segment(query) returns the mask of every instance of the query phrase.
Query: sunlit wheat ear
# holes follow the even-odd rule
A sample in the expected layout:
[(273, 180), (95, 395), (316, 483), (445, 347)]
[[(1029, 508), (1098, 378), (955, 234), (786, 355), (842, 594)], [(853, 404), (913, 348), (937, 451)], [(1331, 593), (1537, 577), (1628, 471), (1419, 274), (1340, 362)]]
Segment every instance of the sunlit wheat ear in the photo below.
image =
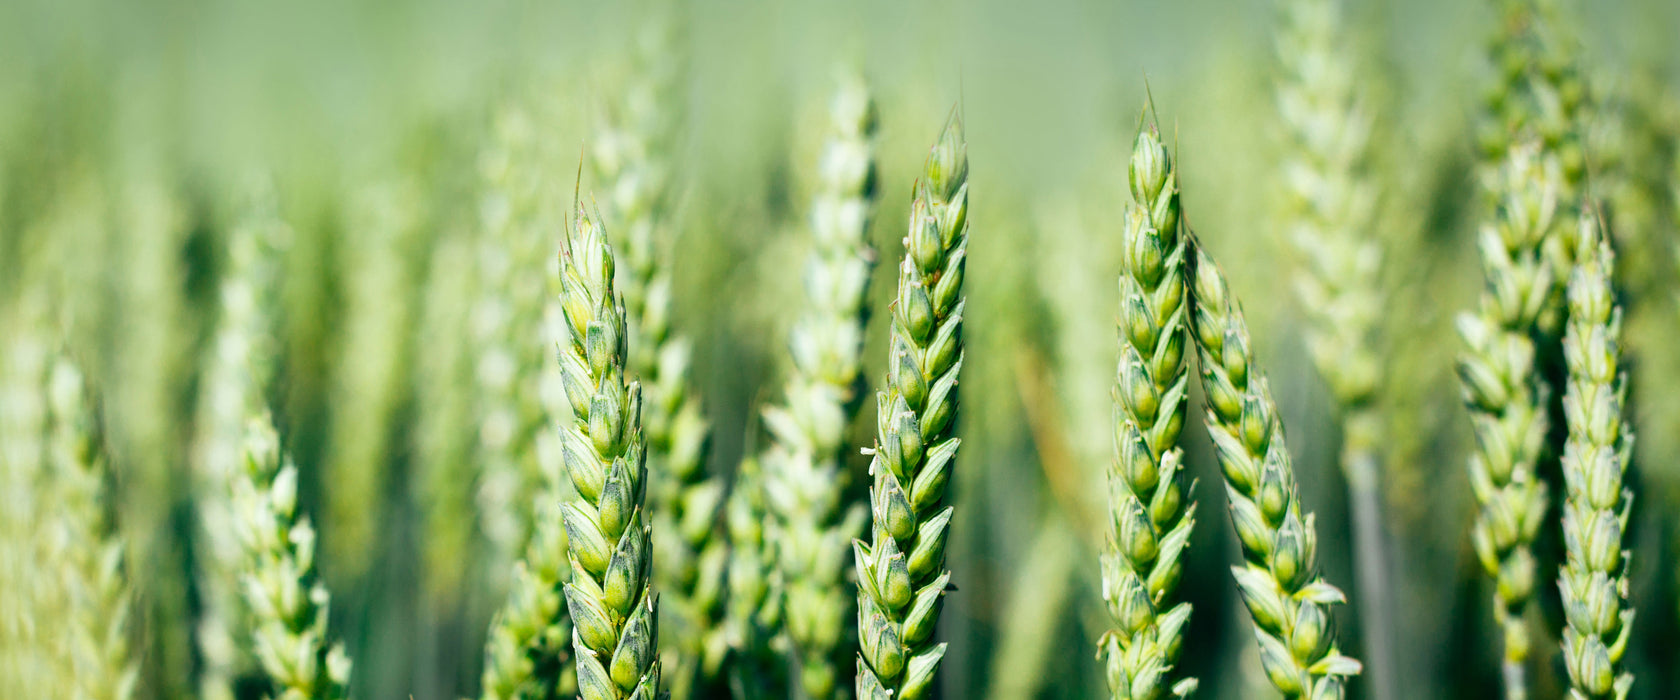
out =
[(1198, 686), (1195, 678), (1175, 678), (1174, 671), (1192, 606), (1175, 598), (1184, 550), (1194, 524), (1194, 504), (1190, 502), (1179, 439), (1186, 414), (1188, 378), (1185, 357), (1189, 342), (1186, 273), (1187, 242), (1181, 227), (1177, 179), (1173, 163), (1153, 123), (1137, 133), (1127, 173), (1132, 200), (1126, 207), (1121, 232), (1122, 266), (1120, 274), (1119, 359), (1114, 390), (1115, 454), (1107, 479), (1110, 504), (1106, 546), (1102, 559), (1102, 591), (1113, 625), (1099, 643), (1112, 696), (1118, 700), (1141, 700), (1190, 695)]
[(1289, 137), (1280, 179), (1285, 183), (1286, 207), (1280, 226), (1297, 259), (1294, 287), (1307, 322), (1305, 344), (1329, 389), (1342, 439), (1339, 462), (1346, 478), (1356, 544), (1356, 590), (1360, 605), (1363, 651), (1368, 663), (1367, 687), (1375, 700), (1397, 700), (1390, 652), (1395, 626), (1391, 620), (1389, 556), (1384, 534), (1382, 453), (1385, 442), (1384, 416), (1375, 405), (1386, 371), (1375, 332), (1384, 314), (1384, 254), (1374, 216), (1379, 184), (1367, 170), (1373, 120), (1365, 104), (1364, 74), (1342, 18), (1342, 3), (1337, 0), (1283, 0), (1276, 46), (1280, 73), (1275, 92), (1279, 117)]
[(1340, 653), (1329, 607), (1346, 601), (1342, 592), (1319, 575), (1316, 557), (1317, 533), (1313, 515), (1302, 510), (1281, 420), (1264, 374), (1257, 363), (1247, 324), (1222, 272), (1201, 247), (1195, 244), (1190, 289), (1192, 330), (1207, 407), (1205, 420), (1224, 479), (1231, 517), (1245, 560), (1232, 569), (1241, 598), (1250, 613), (1266, 677), (1286, 698), (1315, 700), (1343, 698), (1348, 677), (1361, 673), (1361, 663)]
[(960, 112), (953, 111), (915, 186), (888, 343), (888, 369), (877, 394), (877, 436), (870, 468), (872, 524), (869, 542), (854, 541), (858, 595), (859, 655), (855, 690), (860, 700), (915, 700), (929, 696), (947, 647), (933, 636), (951, 573), (944, 566), (945, 545), (953, 509), (946, 496), (960, 441), (954, 435), (958, 379), (963, 361), (964, 278), (968, 241), (968, 158)]
[(571, 575), (563, 590), (573, 622), (573, 643), (579, 696), (584, 700), (652, 700), (659, 696), (661, 667), (658, 646), (658, 599), (652, 584), (651, 528), (644, 519), (642, 504), (648, 475), (641, 417), (643, 405), (641, 385), (625, 380), (627, 345), (624, 304), (613, 285), (614, 255), (596, 216), (580, 205), (576, 210), (562, 249), (562, 305), (570, 339), (561, 344), (559, 358), (574, 419), (564, 430), (565, 466), (578, 495), (561, 506)]
[(1567, 623), (1562, 632), (1563, 655), (1575, 700), (1606, 698), (1625, 700), (1635, 679), (1623, 662), (1635, 613), (1628, 598), (1628, 567), (1631, 553), (1623, 548), (1634, 496), (1624, 480), (1634, 438), (1623, 413), (1627, 378), (1622, 374), (1620, 341), (1622, 314), (1612, 286), (1614, 256), (1596, 214), (1581, 217), (1580, 247), (1568, 286), (1568, 320), (1563, 346), (1569, 376), (1563, 403), (1568, 436), (1562, 456), (1566, 500), (1561, 521), (1567, 558), (1557, 580)]

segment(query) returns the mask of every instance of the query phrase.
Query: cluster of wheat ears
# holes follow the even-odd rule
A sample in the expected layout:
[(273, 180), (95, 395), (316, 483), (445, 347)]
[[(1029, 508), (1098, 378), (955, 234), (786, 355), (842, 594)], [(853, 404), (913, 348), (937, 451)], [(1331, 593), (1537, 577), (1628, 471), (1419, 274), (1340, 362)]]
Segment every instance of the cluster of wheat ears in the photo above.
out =
[[(964, 583), (946, 562), (952, 522), (980, 516), (962, 503), (961, 400), (972, 173), (960, 105), (950, 111), (907, 194), (878, 192), (877, 109), (866, 82), (848, 73), (833, 92), (805, 224), (802, 309), (787, 335), (780, 388), (763, 399), (741, 464), (721, 474), (707, 468), (714, 428), (691, 374), (695, 353), (674, 299), (680, 147), (680, 31), (668, 17), (648, 29), (572, 183), (552, 177), (568, 154), (545, 151), (529, 116), (514, 110), (497, 117), (482, 164), (480, 237), (423, 261), (403, 257), (428, 194), (399, 178), (369, 191), (353, 219), (369, 233), (344, 254), (369, 262), (345, 302), (373, 310), (346, 331), (346, 357), (387, 355), (405, 325), (471, 329), (413, 357), (473, 388), (473, 397), (420, 391), (426, 420), (475, 424), (473, 441), (420, 440), (416, 461), (469, 466), (426, 471), (419, 486), (427, 520), (474, 523), (419, 545), (433, 567), (501, 571), (478, 684), (482, 698), (621, 700), (706, 697), (916, 700), (940, 695), (942, 606)], [(1128, 161), (1111, 168), (1130, 194), (1103, 213), (1119, 247), (1117, 345), (1100, 555), (1082, 563), (1098, 577), (1109, 629), (1091, 642), (1114, 700), (1186, 698), (1203, 686), (1180, 661), (1196, 610), (1179, 592), (1199, 500), (1224, 503), (1237, 548), (1228, 573), (1251, 621), (1260, 675), (1286, 699), (1414, 698), (1394, 660), (1396, 611), (1382, 509), (1390, 429), (1376, 406), (1388, 388), (1385, 261), (1395, 255), (1373, 231), (1382, 196), (1371, 175), (1371, 116), (1334, 0), (1284, 2), (1274, 98), (1289, 148), (1281, 176), (1306, 348), (1332, 398), (1351, 518), (1354, 580), (1332, 584), (1319, 564), (1319, 526), (1301, 494), (1281, 414), (1234, 287), (1190, 224), (1198, 208), (1153, 104), (1140, 105)], [(1629, 698), (1636, 680), (1625, 662), (1635, 618), (1630, 592), (1628, 371), (1621, 346), (1625, 296), (1615, 252), (1646, 220), (1617, 211), (1617, 182), (1589, 138), (1608, 108), (1549, 2), (1503, 1), (1474, 184), (1481, 193), (1480, 297), (1459, 313), (1456, 369), (1474, 440), (1456, 485), (1474, 495), (1474, 526), (1463, 535), (1485, 575), (1505, 698), (1528, 699), (1536, 660), (1560, 656), (1572, 699)], [(210, 700), (347, 698), (354, 666), (329, 621), (330, 594), (316, 560), (354, 568), (382, 518), (355, 499), (382, 486), (356, 482), (357, 465), (382, 453), (403, 405), (392, 389), (400, 368), (333, 368), (329, 395), (351, 404), (361, 442), (335, 442), (323, 493), (303, 496), (276, 395), (280, 254), (292, 241), (271, 188), (256, 185), (228, 239), (201, 376), (190, 474), (195, 658), (194, 695)], [(131, 648), (131, 598), (148, 571), (117, 522), (97, 385), (84, 379), (55, 279), (24, 280), (6, 319), (0, 402), (0, 697), (128, 698), (137, 694), (144, 656)], [(1188, 477), (1184, 427), (1196, 418), (1210, 438), (1223, 489)], [(878, 252), (870, 242), (879, 198), (906, 194), (897, 245)], [(1536, 599), (1548, 585), (1561, 596), (1562, 624), (1542, 631)], [(422, 299), (470, 296), (458, 309), (385, 297), (426, 278)], [(339, 526), (319, 541), (304, 504), (319, 500)], [(866, 335), (884, 333), (882, 376), (866, 376)], [(891, 272), (892, 302), (872, 309), (867, 292), (877, 271)], [(1344, 651), (1337, 620), (1359, 619), (1358, 659)], [(1536, 552), (1549, 533), (1562, 538), (1561, 558)], [(874, 415), (873, 437), (855, 440), (851, 424)]]

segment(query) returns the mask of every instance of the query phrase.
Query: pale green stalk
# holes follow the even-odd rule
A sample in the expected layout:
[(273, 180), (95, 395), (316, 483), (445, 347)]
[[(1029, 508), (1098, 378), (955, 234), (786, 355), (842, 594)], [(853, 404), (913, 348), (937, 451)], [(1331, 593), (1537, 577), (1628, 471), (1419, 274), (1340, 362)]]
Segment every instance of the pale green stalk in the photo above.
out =
[(198, 691), (202, 700), (233, 700), (233, 681), (252, 661), (242, 655), (241, 639), (247, 621), (238, 589), (243, 552), (235, 533), (231, 483), (244, 466), (246, 417), (267, 410), (265, 395), (274, 372), (275, 354), (273, 311), (278, 291), (278, 254), (291, 233), (279, 218), (273, 194), (265, 189), (254, 194), (228, 236), (225, 269), (218, 290), (219, 314), (201, 378), (194, 452), (194, 495), (199, 524), (198, 579), (202, 608), (195, 632), (201, 663)]
[[(485, 550), (475, 539), (478, 516), (471, 487), (478, 467), (474, 426), (477, 393), (473, 384), (473, 347), (467, 342), (432, 342), (414, 356), (414, 399), (417, 415), (413, 432), (414, 456), (418, 474), (412, 481), (422, 520), (423, 599), (427, 615), (457, 616), (471, 587), (479, 583), (480, 562), (476, 555)], [(442, 234), (430, 251), (430, 260), (416, 313), (419, 326), (418, 337), (426, 339), (459, 339), (468, 337), (475, 295), (480, 281), (475, 266), (463, 263), (472, 259), (475, 242), (456, 230)], [(512, 563), (499, 561), (504, 576)]]
[(1468, 349), (1457, 364), (1477, 443), (1469, 461), (1469, 473), (1478, 509), (1471, 538), (1483, 567), (1494, 582), (1494, 616), (1504, 636), (1504, 680), (1508, 699), (1527, 698), (1526, 665), (1532, 643), (1523, 617), (1537, 580), (1533, 545), (1547, 509), (1547, 487), (1536, 471), (1546, 441), (1548, 392), (1538, 372), (1536, 338), (1542, 337), (1541, 319), (1551, 303), (1557, 274), (1544, 251), (1562, 217), (1559, 210), (1563, 179), (1559, 162), (1531, 141), (1511, 149), (1500, 187), (1504, 194), (1494, 223), (1483, 227), (1479, 236), (1485, 287), (1476, 311), (1459, 314), (1458, 329)]
[(1187, 242), (1182, 232), (1176, 171), (1153, 123), (1138, 130), (1126, 177), (1132, 199), (1125, 209), (1121, 238), (1119, 337), (1120, 354), (1114, 391), (1114, 460), (1107, 476), (1110, 502), (1106, 546), (1102, 559), (1102, 592), (1114, 625), (1098, 644), (1114, 700), (1154, 700), (1191, 695), (1198, 686), (1195, 678), (1176, 678), (1174, 672), (1192, 605), (1175, 597), (1184, 552), (1194, 523), (1194, 503), (1190, 503), (1179, 440), (1187, 409), (1188, 376), (1184, 359), (1189, 339), (1185, 273)]
[(97, 436), (95, 420), (81, 372), (66, 358), (55, 361), (46, 387), (51, 421), (51, 438), (48, 453), (53, 518), (46, 524), (48, 541), (44, 565), (56, 565), (56, 590), (68, 612), (69, 626), (55, 631), (62, 645), (59, 671), (74, 688), (72, 697), (118, 700), (133, 697), (139, 668), (128, 647), (130, 596), (123, 541), (108, 517), (107, 463)]
[(1320, 576), (1316, 561), (1317, 534), (1313, 515), (1302, 511), (1282, 424), (1266, 378), (1254, 358), (1253, 344), (1244, 317), (1216, 263), (1196, 244), (1190, 291), (1193, 330), (1207, 408), (1206, 423), (1223, 474), (1233, 523), (1246, 562), (1232, 569), (1240, 593), (1254, 623), (1261, 661), (1267, 678), (1288, 700), (1338, 700), (1344, 696), (1347, 678), (1361, 672), (1360, 662), (1341, 654), (1335, 643), (1335, 627), (1330, 617), (1330, 605), (1346, 602), (1343, 593)]
[(832, 129), (819, 166), (819, 186), (812, 203), (810, 227), (814, 244), (806, 265), (807, 310), (788, 338), (794, 372), (786, 384), (784, 402), (764, 410), (765, 424), (774, 442), (760, 459), (765, 468), (767, 504), (774, 517), (775, 560), (784, 586), (783, 619), (796, 656), (798, 678), (807, 698), (829, 700), (845, 693), (840, 670), (849, 666), (851, 654), (841, 652), (842, 639), (849, 641), (853, 610), (843, 582), (850, 542), (860, 535), (867, 515), (862, 503), (848, 503), (846, 496), (855, 476), (845, 471), (846, 431), (856, 410), (865, 299), (874, 255), (867, 237), (874, 202), (875, 168), (873, 157), (875, 110), (865, 85), (854, 78), (843, 83), (831, 104)]
[(1571, 680), (1571, 700), (1626, 699), (1635, 679), (1622, 661), (1628, 647), (1634, 613), (1628, 597), (1630, 551), (1623, 549), (1634, 495), (1623, 481), (1632, 452), (1633, 434), (1623, 412), (1627, 384), (1620, 349), (1622, 308), (1616, 301), (1612, 280), (1615, 265), (1609, 242), (1595, 214), (1581, 216), (1581, 245), (1568, 287), (1568, 320), (1563, 345), (1569, 376), (1563, 407), (1568, 434), (1561, 463), (1567, 489), (1562, 524), (1567, 556), (1558, 581), (1567, 624), (1562, 633), (1563, 657)]
[(1385, 368), (1372, 343), (1385, 299), (1379, 284), (1383, 251), (1372, 232), (1377, 190), (1366, 170), (1372, 124), (1357, 83), (1358, 65), (1342, 36), (1341, 4), (1336, 0), (1288, 0), (1282, 4), (1283, 22), (1277, 48), (1283, 75), (1276, 88), (1278, 111), (1292, 142), (1282, 170), (1291, 203), (1284, 229), (1300, 260), (1301, 274), (1296, 276), (1296, 293), (1307, 318), (1306, 344), (1319, 371), (1330, 388), (1342, 435), (1340, 464), (1348, 483), (1353, 522), (1362, 636), (1372, 698), (1394, 700), (1398, 692), (1393, 675), (1393, 635), (1387, 542), (1383, 533), (1381, 454), (1384, 443), (1382, 419), (1373, 405)]
[(661, 650), (670, 674), (670, 689), (676, 700), (684, 700), (718, 673), (728, 647), (723, 628), (722, 582), (728, 554), (716, 522), (724, 494), (723, 482), (705, 471), (710, 428), (690, 378), (691, 347), (687, 337), (672, 332), (671, 318), (674, 230), (671, 213), (672, 156), (681, 119), (683, 39), (669, 8), (662, 8), (644, 28), (637, 44), (637, 65), (626, 83), (612, 123), (597, 138), (592, 159), (601, 184), (610, 194), (605, 212), (615, 247), (625, 259), (616, 279), (624, 297), (630, 350), (628, 372), (645, 386), (644, 420), (651, 477), (650, 523), (661, 536), (654, 539), (657, 585), (665, 596), (666, 647)]
[(410, 376), (410, 346), (412, 329), (416, 322), (416, 279), (420, 272), (416, 252), (426, 214), (418, 184), (405, 179), (374, 184), (352, 198), (343, 244), (345, 317), (330, 394), (334, 411), (324, 480), (334, 486), (326, 491), (326, 519), (332, 535), (327, 541), (329, 573), (347, 580), (359, 577), (371, 556), (391, 449), (391, 427)]
[(647, 476), (642, 428), (642, 391), (639, 383), (626, 380), (627, 339), (624, 302), (614, 289), (614, 255), (597, 220), (579, 205), (562, 247), (561, 298), (570, 340), (561, 344), (559, 359), (574, 420), (564, 431), (565, 465), (578, 495), (562, 507), (572, 574), (564, 589), (572, 620), (577, 679), (582, 700), (653, 700), (660, 696), (660, 663), (658, 645), (658, 597), (652, 586), (651, 528), (644, 523), (643, 502)]
[(1076, 581), (1075, 568), (1083, 565), (1079, 535), (1063, 517), (1051, 513), (1045, 520), (1026, 549), (1027, 557), (1017, 569), (999, 627), (999, 641), (992, 654), (989, 668), (994, 669), (992, 685), (987, 694), (988, 700), (1029, 700), (1040, 697), (1045, 687), (1060, 688), (1059, 679), (1050, 678), (1042, 671), (1062, 649), (1056, 642), (1060, 626), (1067, 617), (1068, 602)]
[(963, 280), (968, 244), (968, 158), (960, 113), (953, 111), (925, 164), (914, 191), (891, 323), (888, 369), (877, 398), (877, 441), (872, 451), (870, 496), (873, 518), (870, 542), (854, 541), (858, 595), (858, 632), (861, 651), (857, 664), (856, 691), (859, 700), (917, 700), (930, 697), (947, 644), (935, 642), (934, 632), (951, 573), (943, 565), (952, 507), (947, 500), (947, 488), (960, 440), (954, 436), (958, 377), (965, 357), (961, 333), (964, 314)]
[[(158, 163), (133, 164), (119, 191), (114, 234), (103, 265), (115, 287), (115, 303), (101, 314), (113, 325), (112, 352), (101, 366), (88, 366), (94, 376), (107, 378), (100, 386), (110, 420), (106, 434), (125, 486), (115, 497), (128, 535), (129, 561), (148, 563), (148, 576), (135, 580), (135, 597), (147, 635), (143, 685), (165, 695), (191, 692), (193, 631), (188, 588), (189, 560), (182, 540), (174, 537), (173, 509), (185, 505), (182, 498), (190, 492), (189, 446), (182, 439), (180, 398), (186, 390), (192, 356), (184, 280), (188, 272), (183, 252), (189, 232), (188, 212), (173, 186), (171, 171)], [(70, 250), (75, 258), (99, 254), (89, 250)], [(63, 301), (78, 303), (80, 296)]]

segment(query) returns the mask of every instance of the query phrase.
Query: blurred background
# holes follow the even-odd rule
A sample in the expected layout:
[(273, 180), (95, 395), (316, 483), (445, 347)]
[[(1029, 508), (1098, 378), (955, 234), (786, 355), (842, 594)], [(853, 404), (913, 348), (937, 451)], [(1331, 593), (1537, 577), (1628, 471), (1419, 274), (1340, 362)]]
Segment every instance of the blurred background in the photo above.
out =
[[(471, 330), (485, 275), (467, 273), (500, 159), (517, 158), (535, 180), (555, 246), (573, 189), (597, 186), (579, 161), (634, 60), (642, 5), (538, 1), (292, 2), (9, 0), (0, 4), (0, 316), (17, 324), (23, 299), (45, 289), (66, 339), (99, 390), (137, 601), (131, 627), (143, 698), (192, 697), (196, 663), (192, 455), (228, 232), (263, 206), (289, 230), (280, 260), (275, 416), (302, 473), (302, 508), (318, 526), (333, 629), (355, 661), (355, 697), (430, 700), (476, 694), (486, 626), (500, 600), (496, 573), (482, 573), (470, 444), (479, 437)], [(1303, 348), (1280, 219), (1282, 134), (1274, 96), (1276, 10), (1270, 2), (924, 2), (794, 3), (710, 0), (685, 6), (669, 56), (682, 70), (674, 167), (676, 252), (673, 326), (695, 339), (694, 377), (715, 431), (708, 469), (727, 476), (758, 441), (758, 412), (786, 373), (784, 338), (799, 309), (805, 224), (829, 99), (844, 68), (867, 79), (880, 111), (881, 206), (871, 234), (885, 264), (898, 258), (913, 176), (953, 105), (968, 124), (973, 194), (968, 340), (950, 563), (955, 575), (939, 633), (952, 644), (942, 676), (944, 698), (1106, 697), (1095, 641), (1110, 624), (1098, 591), (1103, 473), (1111, 457), (1117, 258), (1125, 163), (1147, 89), (1179, 161), (1185, 212), (1242, 299), (1289, 434), (1305, 505), (1317, 513), (1325, 576), (1352, 591), (1349, 521), (1330, 397)], [(1471, 234), (1484, 212), (1472, 175), (1495, 11), (1481, 2), (1352, 0), (1345, 23), (1375, 119), (1372, 162), (1382, 201), (1371, 234), (1385, 240), (1384, 390), (1378, 402), (1389, 434), (1383, 474), (1404, 697), (1481, 698), (1496, 694), (1498, 663), (1486, 581), (1469, 548), (1468, 427), (1451, 362), (1460, 349), (1450, 315), (1471, 306), (1480, 281)], [(1637, 192), (1658, 215), (1625, 253), (1635, 429), (1635, 696), (1678, 694), (1675, 535), (1680, 524), (1680, 405), (1672, 190), (1657, 181)], [(1666, 0), (1612, 0), (1573, 7), (1588, 75), (1630, 113), (1624, 156), (1671, 174), (1680, 117), (1680, 5)], [(1204, 429), (1184, 431), (1199, 504), (1182, 590), (1195, 609), (1180, 666), (1202, 679), (1202, 698), (1269, 698), (1227, 566), (1239, 559)], [(865, 354), (869, 378), (882, 373), (891, 275), (876, 274)], [(1537, 697), (1557, 697), (1563, 668), (1553, 640), (1537, 640)], [(1345, 648), (1361, 655), (1355, 607), (1338, 610)], [(1541, 585), (1543, 616), (1555, 631), (1560, 620), (1555, 588)], [(852, 442), (868, 443), (874, 402), (865, 402)], [(509, 274), (548, 274), (547, 253)]]

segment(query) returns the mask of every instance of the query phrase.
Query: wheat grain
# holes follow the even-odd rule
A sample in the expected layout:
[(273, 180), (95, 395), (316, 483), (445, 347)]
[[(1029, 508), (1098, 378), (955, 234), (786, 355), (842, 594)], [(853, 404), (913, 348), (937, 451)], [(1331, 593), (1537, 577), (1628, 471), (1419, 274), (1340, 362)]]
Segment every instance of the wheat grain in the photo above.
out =
[(651, 528), (645, 524), (642, 507), (647, 475), (641, 419), (642, 391), (638, 383), (625, 380), (626, 334), (624, 302), (614, 290), (614, 255), (596, 218), (579, 205), (562, 247), (562, 303), (570, 340), (561, 346), (560, 361), (574, 421), (565, 431), (565, 465), (578, 495), (562, 507), (572, 574), (564, 590), (574, 627), (573, 640), (580, 697), (584, 700), (652, 700), (659, 696), (661, 664), (658, 655), (658, 606), (651, 579)]
[(1188, 340), (1185, 275), (1186, 238), (1181, 233), (1176, 172), (1153, 123), (1138, 132), (1127, 172), (1132, 201), (1126, 208), (1121, 241), (1123, 260), (1120, 277), (1119, 362), (1114, 393), (1115, 455), (1108, 479), (1110, 514), (1107, 548), (1102, 558), (1102, 592), (1115, 626), (1099, 642), (1112, 695), (1117, 700), (1147, 700), (1192, 694), (1198, 684), (1194, 678), (1174, 679), (1173, 670), (1192, 607), (1173, 596), (1182, 567), (1181, 557), (1194, 524), (1194, 504), (1188, 504), (1179, 437), (1185, 417), (1188, 379), (1183, 358)]
[(1262, 665), (1269, 680), (1287, 698), (1338, 699), (1343, 697), (1347, 677), (1361, 672), (1360, 662), (1342, 655), (1335, 644), (1335, 629), (1328, 612), (1331, 605), (1346, 602), (1343, 593), (1317, 573), (1316, 556), (1317, 535), (1313, 514), (1302, 512), (1280, 418), (1267, 382), (1255, 360), (1246, 321), (1215, 262), (1197, 244), (1191, 284), (1192, 332), (1198, 352), (1200, 374), (1208, 408), (1205, 421), (1224, 477), (1233, 524), (1244, 553), (1245, 564), (1232, 568), (1240, 593), (1254, 623)]
[(227, 241), (227, 264), (218, 291), (219, 317), (201, 379), (194, 450), (194, 499), (199, 518), (199, 588), (203, 607), (194, 633), (202, 663), (199, 679), (199, 695), (206, 700), (233, 700), (233, 679), (253, 661), (242, 653), (241, 639), (246, 621), (239, 590), (242, 549), (235, 534), (231, 482), (243, 467), (246, 417), (259, 414), (267, 407), (266, 397), (275, 359), (273, 312), (278, 283), (277, 258), (291, 234), (277, 214), (274, 193), (265, 182), (252, 187), (239, 222), (231, 229)]
[(798, 677), (807, 697), (826, 700), (842, 691), (837, 666), (852, 655), (838, 652), (854, 614), (842, 583), (850, 541), (862, 534), (866, 513), (862, 504), (849, 504), (845, 497), (853, 476), (844, 471), (845, 432), (855, 410), (865, 301), (873, 255), (866, 238), (873, 206), (875, 177), (873, 156), (874, 106), (865, 86), (855, 78), (844, 81), (831, 105), (832, 132), (821, 157), (819, 187), (811, 205), (811, 231), (814, 245), (806, 266), (807, 312), (789, 335), (793, 372), (786, 385), (784, 403), (766, 409), (763, 417), (774, 442), (761, 459), (765, 469), (766, 503), (774, 517), (775, 560), (784, 586), (784, 624), (796, 655)]
[(1627, 379), (1621, 373), (1620, 333), (1623, 313), (1611, 284), (1615, 259), (1596, 215), (1581, 216), (1581, 245), (1568, 287), (1568, 321), (1564, 345), (1569, 380), (1564, 405), (1568, 435), (1561, 462), (1567, 488), (1562, 523), (1567, 556), (1558, 581), (1567, 623), (1562, 635), (1564, 658), (1572, 685), (1571, 698), (1578, 700), (1609, 698), (1625, 700), (1635, 679), (1623, 664), (1634, 614), (1628, 599), (1628, 552), (1622, 548), (1634, 494), (1624, 486), (1625, 469), (1631, 456), (1633, 436), (1623, 416)]
[(1461, 313), (1456, 324), (1468, 350), (1457, 364), (1478, 446), (1469, 459), (1470, 480), (1479, 509), (1471, 537), (1483, 567), (1495, 583), (1494, 614), (1504, 633), (1506, 690), (1508, 698), (1526, 698), (1525, 663), (1530, 651), (1529, 635), (1522, 618), (1532, 595), (1536, 576), (1533, 543), (1546, 511), (1546, 486), (1536, 471), (1547, 433), (1547, 391), (1537, 375), (1535, 338), (1554, 295), (1556, 271), (1543, 252), (1560, 217), (1561, 165), (1532, 141), (1512, 148), (1503, 175), (1502, 191), (1506, 192), (1495, 223), (1482, 229), (1479, 240), (1486, 283), (1477, 311)]
[(953, 436), (958, 380), (964, 357), (961, 333), (964, 314), (963, 283), (968, 241), (968, 160), (961, 115), (953, 110), (916, 183), (889, 338), (889, 366), (877, 402), (877, 439), (870, 468), (873, 520), (870, 542), (854, 541), (858, 589), (858, 631), (861, 648), (855, 689), (860, 700), (915, 700), (929, 696), (947, 645), (935, 642), (934, 632), (950, 574), (944, 567), (945, 544), (953, 508), (946, 500), (946, 489), (961, 440)]

